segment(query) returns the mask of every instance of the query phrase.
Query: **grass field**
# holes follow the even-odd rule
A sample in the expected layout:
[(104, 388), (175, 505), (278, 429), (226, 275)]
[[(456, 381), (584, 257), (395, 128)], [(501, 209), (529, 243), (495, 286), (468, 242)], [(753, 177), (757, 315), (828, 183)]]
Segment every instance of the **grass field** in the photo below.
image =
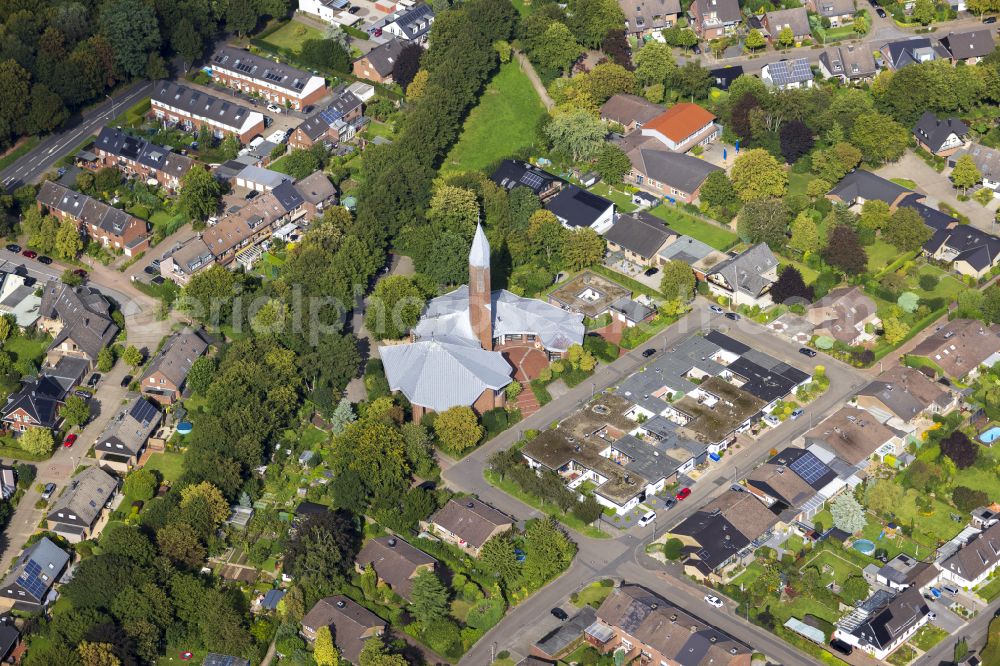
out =
[(320, 31), (316, 29), (296, 21), (291, 21), (266, 37), (262, 41), (278, 49), (286, 49), (295, 53), (299, 53), (303, 42), (309, 39), (322, 39), (323, 35)]
[(574, 604), (578, 607), (582, 607), (586, 605), (599, 606), (610, 594), (613, 588), (609, 586), (602, 585), (600, 581), (592, 583), (580, 591)]
[(45, 336), (34, 339), (19, 335), (3, 342), (2, 347), (3, 350), (13, 355), (15, 362), (24, 359), (32, 360), (36, 363), (40, 363), (51, 340), (50, 336)]
[(180, 477), (183, 471), (183, 454), (174, 452), (165, 452), (161, 453), (155, 453), (151, 455), (145, 466), (146, 469), (159, 471), (165, 481), (174, 482)]
[(658, 217), (666, 222), (670, 228), (679, 233), (690, 236), (707, 244), (719, 250), (724, 251), (730, 248), (738, 242), (738, 236), (733, 232), (711, 223), (696, 218), (674, 207), (666, 205), (660, 205), (650, 211), (652, 215)]
[(991, 602), (1000, 595), (1000, 576), (994, 578), (989, 582), (978, 590), (977, 594), (981, 597), (989, 602)]
[(909, 643), (920, 650), (925, 652), (931, 649), (943, 640), (950, 635), (946, 631), (938, 627), (929, 624), (922, 627), (911, 639)]
[(630, 195), (622, 191), (613, 189), (608, 185), (602, 182), (600, 182), (589, 188), (589, 191), (615, 202), (617, 212), (629, 213), (635, 211), (637, 207), (632, 203)]
[(442, 171), (457, 171), (480, 170), (520, 149), (531, 145), (537, 123), (545, 111), (527, 76), (521, 71), (518, 64), (513, 61), (503, 65), (485, 90), (478, 105), (469, 115), (459, 138), (442, 165)]
[(881, 240), (876, 240), (874, 244), (865, 248), (868, 258), (868, 270), (871, 272), (878, 272), (885, 268), (898, 257), (900, 253), (896, 248)]
[(825, 551), (805, 561), (800, 570), (813, 565), (820, 571), (824, 584), (834, 581), (842, 585), (852, 574), (860, 574), (861, 570), (857, 565), (829, 551)]

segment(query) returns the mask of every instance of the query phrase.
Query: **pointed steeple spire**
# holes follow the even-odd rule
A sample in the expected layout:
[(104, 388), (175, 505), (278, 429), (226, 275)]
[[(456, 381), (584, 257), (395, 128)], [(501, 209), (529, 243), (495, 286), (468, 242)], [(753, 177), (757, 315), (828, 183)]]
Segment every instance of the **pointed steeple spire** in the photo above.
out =
[(481, 224), (477, 223), (477, 227), (472, 244), (469, 257), (470, 266), (485, 268), (490, 268), (490, 257), (491, 251), (489, 243), (483, 230)]

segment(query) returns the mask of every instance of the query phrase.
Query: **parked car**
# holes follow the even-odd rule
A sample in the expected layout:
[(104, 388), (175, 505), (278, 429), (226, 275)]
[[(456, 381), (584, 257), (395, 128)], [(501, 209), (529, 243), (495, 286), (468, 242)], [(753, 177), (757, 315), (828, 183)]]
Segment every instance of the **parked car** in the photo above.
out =
[(652, 356), (657, 352), (654, 348), (649, 348), (645, 350), (644, 350), (641, 355), (644, 358), (648, 358)]
[(795, 408), (791, 413), (790, 417), (793, 419), (796, 419), (804, 413), (804, 412), (803, 408), (799, 407), (800, 408)]
[(562, 608), (556, 607), (551, 609), (551, 614), (559, 620), (564, 621), (568, 619), (568, 615)]
[(722, 314), (726, 311), (721, 307), (714, 304), (710, 306), (710, 310), (715, 313), (720, 314)]
[(88, 392), (81, 389), (77, 389), (73, 391), (73, 394), (84, 399), (84, 400), (88, 400), (93, 396)]
[(245, 195), (245, 199), (249, 201), (259, 196), (260, 192), (256, 190), (251, 190)]
[(267, 105), (267, 110), (273, 113), (282, 113), (283, 109), (279, 106), (272, 103)]
[(650, 511), (640, 517), (637, 523), (639, 527), (644, 527), (649, 524), (655, 520), (655, 511)]
[(133, 379), (133, 375), (128, 375), (124, 376), (121, 382), (121, 387), (126, 388), (130, 385)]
[(880, 18), (886, 18), (887, 14), (884, 9), (881, 8), (881, 7), (877, 7), (875, 11)]
[(101, 373), (93, 373), (88, 380), (86, 385), (91, 388), (96, 388), (102, 377)]
[(675, 500), (681, 501), (688, 497), (691, 493), (691, 489), (688, 487), (684, 487), (675, 494)]
[(767, 424), (772, 427), (776, 427), (780, 424), (780, 420), (776, 417), (770, 414), (762, 416), (762, 420)]
[(66, 448), (71, 448), (79, 436), (75, 433), (70, 433), (65, 439), (63, 445)]
[(808, 347), (803, 347), (798, 350), (799, 353), (811, 358), (816, 357), (818, 352)]
[(29, 259), (34, 259), (38, 256), (37, 252), (30, 250), (24, 250), (21, 252), (22, 256), (23, 256)]
[(664, 498), (664, 504), (665, 508), (669, 510), (678, 504), (676, 499), (671, 497)]
[(993, 24), (997, 22), (997, 17), (995, 16), (988, 16), (983, 19), (983, 23), (986, 24)]
[(149, 275), (158, 275), (159, 271), (155, 268), (152, 266), (146, 266), (143, 270), (143, 272)]
[(373, 36), (378, 37), (382, 36), (383, 31), (382, 28), (376, 28), (373, 34)]
[(739, 314), (732, 312), (727, 312), (729, 313), (725, 313), (724, 317), (733, 321), (738, 321), (742, 318)]
[(360, 11), (360, 7), (358, 6), (353, 6), (348, 10), (351, 15), (356, 14)]
[(659, 272), (659, 269), (655, 267), (652, 267), (643, 272), (646, 277), (651, 277), (655, 275)]
[(53, 260), (49, 257), (44, 255), (37, 257), (37, 260), (41, 263), (45, 265), (49, 265), (53, 263)]
[(708, 604), (716, 608), (723, 608), (723, 603), (720, 598), (714, 595), (707, 595), (703, 598)]
[(958, 588), (950, 585), (943, 585), (942, 587), (943, 591), (949, 594), (949, 595), (956, 596), (959, 592)]
[(158, 269), (161, 263), (160, 259), (154, 259), (150, 262), (150, 266)]
[(54, 492), (56, 488), (56, 484), (50, 482), (44, 486), (44, 489), (42, 495), (42, 499), (46, 500), (50, 499)]
[(840, 639), (834, 639), (830, 641), (830, 646), (835, 650), (845, 655), (850, 655), (853, 651), (853, 646)]
[(7, 250), (14, 253), (20, 253), (22, 248), (19, 245), (11, 243), (13, 244), (7, 244), (6, 247)]

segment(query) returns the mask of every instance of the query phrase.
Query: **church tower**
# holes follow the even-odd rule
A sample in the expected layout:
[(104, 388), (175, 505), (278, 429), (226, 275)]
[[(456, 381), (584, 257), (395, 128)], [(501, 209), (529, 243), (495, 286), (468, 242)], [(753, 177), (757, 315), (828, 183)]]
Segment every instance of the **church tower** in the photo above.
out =
[(468, 286), (469, 300), (469, 314), (472, 331), (480, 343), (483, 349), (492, 351), (493, 347), (490, 275), (490, 245), (480, 224), (477, 225), (469, 257), (469, 282)]

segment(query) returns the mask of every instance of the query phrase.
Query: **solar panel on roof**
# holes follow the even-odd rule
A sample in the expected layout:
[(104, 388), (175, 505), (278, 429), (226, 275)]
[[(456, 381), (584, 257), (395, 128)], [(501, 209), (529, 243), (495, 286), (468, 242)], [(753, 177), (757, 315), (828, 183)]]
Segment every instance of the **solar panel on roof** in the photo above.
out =
[(40, 578), (42, 571), (40, 565), (32, 559), (26, 565), (20, 579), (20, 585), (36, 599), (41, 599), (43, 596), (47, 587)]
[(810, 485), (814, 484), (822, 478), (826, 473), (830, 471), (828, 467), (817, 458), (814, 454), (807, 452), (791, 463), (788, 467)]
[(529, 172), (524, 172), (520, 179), (522, 183), (530, 188), (535, 189), (541, 186), (544, 180), (537, 174)]

